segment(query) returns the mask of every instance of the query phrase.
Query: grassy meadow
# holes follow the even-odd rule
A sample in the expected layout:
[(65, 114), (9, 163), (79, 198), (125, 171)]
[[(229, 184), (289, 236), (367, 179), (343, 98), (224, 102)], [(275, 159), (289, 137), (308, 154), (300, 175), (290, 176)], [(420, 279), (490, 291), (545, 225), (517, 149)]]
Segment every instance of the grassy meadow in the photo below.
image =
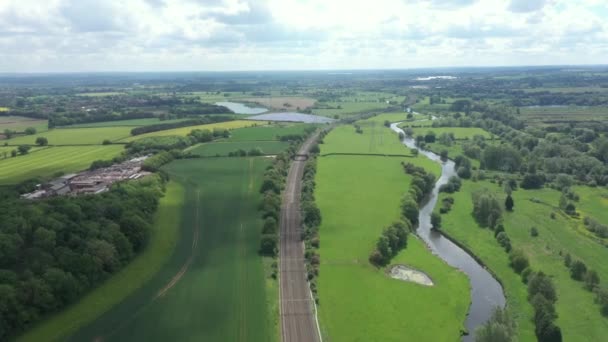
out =
[(322, 154), (342, 153), (381, 154), (410, 155), (410, 151), (398, 140), (398, 135), (381, 124), (374, 122), (358, 122), (361, 126), (363, 133), (356, 133), (356, 128), (352, 125), (344, 125), (334, 128), (330, 134), (324, 138), (324, 143), (322, 146)]
[(121, 120), (98, 122), (86, 123), (71, 125), (65, 127), (74, 128), (80, 128), (103, 127), (114, 127), (121, 126), (136, 127), (150, 125), (155, 124), (168, 123), (179, 122), (183, 121), (188, 120), (187, 118), (181, 119), (165, 120), (161, 120), (157, 118), (145, 118), (141, 119), (135, 119)]
[(95, 128), (57, 128), (49, 130), (45, 132), (29, 135), (16, 137), (5, 141), (10, 145), (20, 145), (25, 144), (34, 145), (37, 137), (46, 137), (49, 145), (101, 145), (104, 140), (116, 141), (130, 136), (131, 127), (97, 127)]
[(266, 140), (278, 140), (278, 137), (293, 134), (305, 134), (306, 129), (316, 126), (312, 124), (297, 123), (293, 124), (286, 124), (278, 123), (273, 125), (250, 127), (235, 129), (231, 131), (231, 135), (228, 141), (243, 141)]
[(88, 168), (93, 161), (101, 159), (110, 159), (118, 155), (124, 150), (124, 146), (120, 145), (109, 145), (107, 146), (65, 146), (44, 148), (31, 152), (26, 155), (14, 157), (15, 158), (0, 159), (0, 185), (14, 184), (36, 176), (45, 177), (50, 177), (59, 172), (65, 172), (63, 173), (78, 171)]
[(188, 150), (190, 152), (196, 155), (205, 157), (222, 156), (227, 156), (230, 152), (234, 152), (240, 149), (248, 151), (254, 148), (259, 148), (263, 154), (270, 155), (277, 154), (283, 151), (289, 147), (289, 142), (271, 141), (239, 141), (235, 142), (221, 141), (208, 143), (198, 145)]
[(17, 339), (18, 342), (55, 341), (62, 341), (112, 308), (138, 289), (145, 285), (165, 264), (175, 248), (180, 232), (181, 213), (185, 198), (185, 191), (183, 185), (178, 182), (170, 182), (167, 186), (166, 192), (160, 203), (147, 247), (139, 255), (119, 272), (71, 306), (42, 322)]
[[(597, 271), (602, 280), (608, 280), (608, 265), (602, 261), (608, 258), (608, 250), (596, 241), (581, 232), (582, 219), (573, 219), (561, 213), (558, 207), (560, 192), (551, 189), (527, 190), (520, 190), (513, 192), (515, 207), (513, 213), (504, 213), (504, 225), (514, 247), (523, 250), (530, 260), (531, 267), (535, 270), (540, 270), (552, 277), (557, 290), (558, 298), (556, 308), (559, 316), (557, 323), (562, 330), (564, 341), (598, 341), (608, 334), (608, 320), (601, 316), (599, 308), (594, 302), (594, 295), (583, 288), (583, 283), (572, 280), (563, 262), (563, 255), (569, 252), (574, 260), (582, 260), (588, 267)], [(480, 228), (472, 217), (472, 204), (471, 193), (482, 188), (487, 188), (497, 193), (500, 199), (505, 197), (502, 188), (495, 184), (486, 181), (480, 182), (465, 181), (460, 192), (453, 194), (455, 203), (451, 211), (443, 216), (443, 229), (470, 249), (496, 274), (503, 284), (508, 304), (517, 317), (520, 341), (534, 341), (534, 327), (531, 320), (533, 314), (531, 305), (527, 302), (527, 291), (519, 276), (508, 266), (508, 256), (496, 242), (492, 231)], [(600, 192), (605, 190), (586, 188), (576, 188), (577, 193), (581, 193), (581, 201), (576, 205), (581, 213), (588, 213), (601, 222), (606, 222), (608, 205), (605, 201), (589, 200), (592, 191)], [(531, 237), (530, 230), (534, 226), (539, 232), (538, 237)], [(601, 198), (601, 194), (595, 193), (592, 198)], [(551, 213), (556, 213), (555, 219), (550, 218)]]
[(345, 117), (351, 114), (356, 114), (369, 111), (380, 110), (388, 107), (388, 104), (381, 102), (376, 101), (372, 102), (354, 102), (328, 102), (324, 104), (328, 106), (333, 108), (331, 109), (318, 108), (311, 111), (315, 114), (330, 117), (338, 116), (339, 117)]
[[(394, 341), (412, 340), (459, 341), (468, 309), (470, 296), (468, 281), (465, 275), (447, 265), (428, 250), (422, 241), (410, 234), (407, 247), (392, 260), (392, 264), (404, 264), (426, 272), (433, 280), (436, 286), (428, 287), (387, 277), (384, 269), (377, 269), (369, 263), (368, 257), (383, 229), (400, 217), (400, 201), (408, 186), (411, 178), (403, 172), (401, 161), (414, 162), (439, 176), (440, 166), (424, 157), (406, 158), (369, 156), (333, 155), (319, 157), (316, 178), (316, 200), (323, 216), (320, 231), (321, 246), (319, 250), (321, 258), (320, 275), (318, 279), (319, 316), (324, 339), (330, 341), (367, 341), (371, 340)], [(348, 147), (349, 153), (368, 153), (371, 136), (363, 124), (364, 134), (355, 133), (354, 126), (338, 126), (326, 136), (321, 147), (321, 155)], [(387, 128), (376, 124), (377, 133), (373, 136), (386, 136), (383, 140), (387, 144), (377, 144), (379, 153), (395, 153), (408, 154), (409, 150), (398, 142), (397, 135)]]
[(169, 340), (190, 341), (198, 340), (211, 341), (277, 341), (276, 285), (268, 282), (264, 272), (263, 260), (257, 253), (262, 224), (256, 207), (260, 198), (259, 189), (263, 173), (270, 162), (267, 158), (215, 158), (176, 160), (163, 168), (170, 174), (172, 182), (178, 182), (186, 189), (182, 207), (177, 209), (181, 221), (175, 221), (180, 233), (175, 251), (170, 259), (158, 273), (137, 291), (72, 337), (72, 341), (88, 341), (98, 338), (114, 341), (165, 341)]

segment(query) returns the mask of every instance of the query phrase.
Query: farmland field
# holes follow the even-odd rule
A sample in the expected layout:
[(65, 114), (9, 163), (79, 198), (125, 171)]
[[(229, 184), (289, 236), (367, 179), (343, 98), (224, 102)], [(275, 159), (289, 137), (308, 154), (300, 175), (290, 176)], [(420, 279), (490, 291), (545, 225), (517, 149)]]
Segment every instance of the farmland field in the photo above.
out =
[(123, 142), (127, 142), (135, 140), (146, 137), (157, 136), (161, 136), (178, 135), (185, 136), (189, 134), (192, 130), (197, 129), (201, 129), (213, 130), (214, 128), (225, 129), (234, 129), (253, 126), (258, 126), (262, 124), (245, 120), (237, 120), (233, 121), (229, 121), (225, 122), (202, 125), (184, 127), (172, 129), (153, 132), (143, 134), (129, 137), (119, 141)]
[(311, 110), (314, 114), (332, 117), (336, 115), (339, 117), (349, 116), (349, 114), (354, 114), (371, 111), (383, 109), (388, 107), (387, 103), (375, 102), (329, 102), (324, 104), (333, 108), (331, 109), (324, 109), (320, 108)]
[(188, 151), (194, 154), (207, 157), (216, 156), (227, 156), (230, 152), (234, 152), (240, 149), (248, 151), (254, 148), (259, 148), (263, 154), (277, 154), (283, 151), (289, 147), (289, 142), (271, 141), (242, 141), (240, 142), (217, 142), (201, 144), (189, 150)]
[(150, 125), (154, 124), (178, 122), (187, 120), (189, 119), (160, 120), (157, 118), (146, 118), (142, 119), (136, 119), (120, 120), (99, 122), (78, 124), (66, 126), (70, 128), (74, 128), (101, 127), (108, 127), (125, 126), (134, 127)]
[[(414, 135), (425, 135), (427, 132), (431, 131), (435, 133), (438, 138), (442, 133), (453, 133), (456, 140), (457, 139), (472, 139), (476, 135), (480, 135), (487, 139), (491, 138), (493, 136), (488, 132), (481, 128), (473, 127), (425, 127), (423, 128), (413, 128)], [(402, 127), (407, 127), (411, 124), (405, 123), (399, 126)]]
[(267, 284), (261, 257), (257, 254), (261, 225), (257, 208), (260, 197), (259, 188), (263, 171), (270, 162), (264, 158), (216, 158), (180, 160), (173, 162), (165, 168), (173, 181), (180, 182), (186, 190), (181, 213), (180, 236), (174, 254), (162, 270), (139, 290), (71, 338), (75, 341), (88, 341), (99, 338), (115, 341), (219, 340), (272, 341), (277, 339), (276, 319), (276, 294), (271, 285)]
[(398, 138), (398, 135), (381, 124), (374, 122), (357, 122), (362, 126), (363, 134), (356, 133), (354, 126), (350, 125), (339, 126), (334, 129), (331, 134), (325, 137), (322, 150), (322, 154), (340, 153), (384, 154), (410, 155), (410, 151), (402, 145)]
[(229, 141), (242, 141), (265, 140), (278, 140), (278, 137), (293, 134), (304, 134), (306, 130), (316, 126), (311, 124), (272, 124), (274, 125), (251, 127), (241, 128), (232, 130)]
[(184, 205), (184, 187), (179, 182), (169, 182), (165, 194), (161, 200), (148, 243), (144, 251), (122, 270), (97, 288), (86, 295), (76, 303), (38, 325), (17, 339), (18, 342), (34, 342), (43, 340), (50, 341), (64, 340), (79, 329), (95, 320), (105, 312), (122, 301), (135, 291), (146, 284), (165, 264), (174, 251), (180, 231), (181, 212)]
[(16, 145), (27, 144), (34, 145), (37, 137), (46, 137), (49, 145), (101, 145), (103, 141), (107, 139), (111, 141), (115, 141), (130, 136), (131, 127), (99, 127), (95, 128), (60, 128), (52, 129), (46, 132), (38, 133), (34, 135), (20, 136), (5, 141), (12, 145)]
[(58, 172), (70, 172), (82, 170), (88, 168), (93, 161), (101, 159), (110, 159), (120, 154), (124, 149), (123, 145), (115, 146), (110, 145), (108, 146), (79, 146), (51, 147), (32, 152), (26, 155), (0, 160), (0, 185), (13, 184), (36, 176), (49, 177)]
[[(608, 279), (608, 266), (603, 262), (608, 256), (606, 248), (578, 231), (581, 222), (560, 213), (558, 207), (560, 192), (549, 189), (539, 190), (518, 190), (513, 193), (515, 204), (514, 212), (504, 214), (504, 225), (514, 247), (523, 250), (530, 260), (531, 267), (536, 270), (541, 270), (553, 278), (559, 298), (556, 307), (559, 316), (557, 321), (562, 330), (565, 341), (600, 341), (608, 332), (608, 322), (600, 314), (599, 307), (594, 302), (594, 295), (584, 289), (582, 283), (572, 280), (560, 254), (570, 253), (574, 259), (584, 261), (587, 266), (597, 271), (601, 279)], [(509, 267), (507, 255), (495, 240), (493, 232), (480, 228), (473, 219), (471, 193), (480, 188), (487, 188), (498, 194), (500, 199), (504, 197), (502, 188), (488, 182), (472, 182), (466, 181), (460, 192), (453, 194), (455, 201), (453, 208), (443, 219), (443, 229), (473, 251), (479, 257), (495, 272), (503, 283), (509, 305), (516, 314), (519, 327), (520, 341), (534, 340), (534, 328), (531, 322), (532, 308), (527, 301), (527, 291), (519, 276)], [(589, 213), (603, 223), (607, 218), (605, 213), (608, 206), (605, 202), (587, 201), (585, 192), (581, 191), (580, 212)], [(538, 238), (530, 237), (531, 226), (538, 230)], [(550, 218), (551, 213), (557, 213), (554, 220)]]
[[(405, 264), (426, 272), (436, 285), (429, 287), (389, 278), (382, 269), (377, 269), (369, 263), (368, 257), (383, 228), (399, 218), (399, 205), (401, 197), (407, 190), (410, 177), (404, 173), (400, 164), (403, 158), (356, 156), (328, 156), (319, 158), (318, 162), (316, 199), (323, 219), (320, 229), (321, 257), (320, 275), (318, 280), (319, 314), (324, 339), (332, 341), (376, 340), (389, 341), (458, 341), (469, 304), (468, 281), (463, 274), (447, 265), (427, 250), (423, 242), (410, 235), (408, 246), (393, 259), (392, 264)], [(331, 148), (332, 134), (341, 134), (337, 131), (329, 134), (322, 149)], [(432, 311), (428, 308), (442, 308)]]
[(6, 128), (13, 131), (22, 132), (29, 127), (33, 127), (39, 132), (47, 130), (47, 120), (32, 119), (30, 118), (18, 116), (0, 116), (0, 134), (3, 133)]

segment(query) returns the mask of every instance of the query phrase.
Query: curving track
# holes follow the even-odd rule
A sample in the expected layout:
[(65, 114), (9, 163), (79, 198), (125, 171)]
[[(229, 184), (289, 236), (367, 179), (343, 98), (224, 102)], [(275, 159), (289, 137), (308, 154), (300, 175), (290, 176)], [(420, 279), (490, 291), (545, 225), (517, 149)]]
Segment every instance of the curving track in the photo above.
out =
[(282, 341), (287, 342), (321, 341), (315, 313), (316, 308), (309, 289), (304, 258), (304, 248), (301, 238), (300, 211), (301, 181), (308, 152), (319, 135), (315, 134), (304, 142), (291, 165), (287, 178), (286, 187), (283, 194), (280, 225), (280, 265), (279, 270), (280, 278), (280, 310)]

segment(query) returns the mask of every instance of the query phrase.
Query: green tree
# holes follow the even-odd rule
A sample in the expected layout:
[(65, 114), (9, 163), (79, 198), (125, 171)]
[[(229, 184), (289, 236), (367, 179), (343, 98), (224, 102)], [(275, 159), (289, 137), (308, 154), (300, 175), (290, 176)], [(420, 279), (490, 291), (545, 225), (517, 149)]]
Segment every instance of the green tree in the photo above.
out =
[(587, 273), (587, 268), (585, 264), (581, 261), (579, 260), (575, 260), (577, 261), (572, 262), (570, 268), (570, 272), (571, 278), (578, 281), (583, 280), (583, 276), (584, 278), (586, 271)]
[(589, 270), (585, 273), (584, 280), (585, 284), (585, 288), (590, 291), (594, 290), (599, 284), (600, 283), (600, 279), (598, 273), (594, 270)]
[(35, 141), (36, 144), (40, 146), (44, 146), (48, 145), (48, 141), (46, 137), (37, 137)]
[(19, 145), (18, 148), (19, 154), (24, 155), (28, 154), (28, 153), (31, 148), (29, 145)]
[(516, 326), (515, 322), (506, 308), (502, 309), (499, 307), (495, 307), (489, 320), (481, 326), (475, 331), (475, 342), (510, 342), (515, 340), (516, 330)]
[(441, 227), (441, 222), (442, 218), (441, 217), (438, 213), (434, 212), (431, 215), (431, 225), (432, 229), (440, 229)]
[(34, 127), (29, 127), (24, 130), (24, 131), (26, 135), (32, 135), (36, 134), (37, 131), (36, 130)]
[(508, 194), (505, 200), (505, 209), (508, 211), (513, 211), (514, 203), (512, 196), (509, 194)]

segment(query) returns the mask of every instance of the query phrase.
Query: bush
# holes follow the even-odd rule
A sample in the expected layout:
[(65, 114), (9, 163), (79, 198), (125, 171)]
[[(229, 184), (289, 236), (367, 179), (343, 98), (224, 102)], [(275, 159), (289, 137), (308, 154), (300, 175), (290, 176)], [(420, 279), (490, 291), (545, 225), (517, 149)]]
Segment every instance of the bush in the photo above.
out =
[(573, 262), (572, 262), (570, 266), (570, 274), (572, 279), (579, 281), (583, 280), (583, 276), (584, 278), (586, 271), (587, 273), (587, 269), (586, 265), (581, 261), (577, 260)]
[(431, 228), (434, 229), (440, 229), (441, 227), (441, 217), (438, 213), (434, 212), (431, 215)]
[(376, 244), (376, 248), (370, 253), (369, 261), (376, 266), (383, 266), (389, 263), (392, 257), (407, 246), (407, 236), (411, 226), (405, 222), (396, 222), (385, 229)]
[(536, 227), (532, 227), (530, 231), (530, 235), (533, 237), (537, 237), (538, 235), (538, 231)]
[(495, 195), (487, 190), (484, 190), (473, 193), (472, 197), (474, 206), (473, 207), (473, 214), (480, 226), (494, 228), (502, 217), (502, 207)]
[(509, 255), (510, 265), (516, 273), (521, 274), (522, 271), (529, 266), (529, 262), (527, 256), (520, 250), (512, 250)]

